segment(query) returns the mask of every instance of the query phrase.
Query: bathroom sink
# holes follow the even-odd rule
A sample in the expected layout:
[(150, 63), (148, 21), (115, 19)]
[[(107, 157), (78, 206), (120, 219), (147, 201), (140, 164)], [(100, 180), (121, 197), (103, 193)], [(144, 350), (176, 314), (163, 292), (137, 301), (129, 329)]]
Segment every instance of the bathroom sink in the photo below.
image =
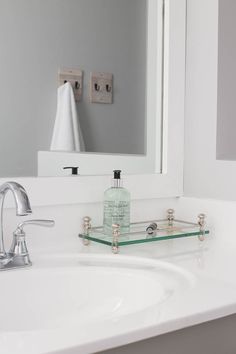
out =
[[(21, 340), (31, 334), (35, 340), (38, 333), (53, 337), (52, 333), (69, 331), (71, 340), (75, 342), (83, 329), (92, 327), (97, 331), (105, 323), (115, 324), (125, 318), (126, 324), (140, 317), (144, 323), (159, 317), (162, 304), (168, 301), (177, 294), (192, 286), (194, 280), (191, 274), (180, 268), (165, 262), (148, 259), (115, 255), (76, 255), (72, 256), (53, 256), (40, 258), (32, 268), (1, 273), (1, 286), (0, 297), (2, 305), (0, 327), (0, 346), (4, 345), (6, 335), (14, 334), (14, 341), (22, 334)], [(47, 351), (46, 341), (42, 340), (37, 352), (35, 345), (29, 349), (29, 353), (42, 353)], [(59, 347), (64, 345), (62, 338), (56, 342)], [(8, 353), (14, 354), (13, 346)], [(73, 338), (73, 331), (78, 334)], [(21, 353), (19, 346), (16, 352)]]

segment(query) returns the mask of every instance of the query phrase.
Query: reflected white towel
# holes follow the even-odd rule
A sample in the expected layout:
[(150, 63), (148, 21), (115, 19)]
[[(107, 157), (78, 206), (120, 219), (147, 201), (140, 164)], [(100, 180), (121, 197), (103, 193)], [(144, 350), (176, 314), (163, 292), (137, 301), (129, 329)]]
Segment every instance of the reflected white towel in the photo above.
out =
[(72, 85), (68, 82), (58, 88), (57, 101), (57, 110), (54, 127), (50, 150), (73, 151), (85, 151), (84, 140), (81, 131), (77, 113), (76, 104), (73, 91)]

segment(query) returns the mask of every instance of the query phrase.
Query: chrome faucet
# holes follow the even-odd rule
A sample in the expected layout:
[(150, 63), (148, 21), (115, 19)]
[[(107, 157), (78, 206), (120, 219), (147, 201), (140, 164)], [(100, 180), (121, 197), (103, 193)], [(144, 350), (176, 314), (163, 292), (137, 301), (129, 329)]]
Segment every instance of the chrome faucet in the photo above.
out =
[(15, 182), (7, 182), (0, 186), (0, 241), (0, 263), (7, 261), (7, 254), (5, 250), (3, 234), (3, 207), (6, 193), (10, 191), (12, 192), (15, 200), (16, 208), (16, 215), (22, 216), (30, 214), (32, 212), (29, 200), (26, 192), (24, 188), (19, 184)]
[(16, 230), (13, 235), (13, 241), (9, 252), (7, 253), (5, 249), (4, 243), (3, 230), (3, 208), (4, 204), (5, 196), (8, 191), (11, 191), (13, 194), (16, 206), (16, 215), (20, 216), (24, 216), (32, 213), (32, 211), (28, 197), (26, 192), (24, 188), (19, 184), (15, 182), (7, 182), (0, 186), (0, 270), (4, 270), (28, 266), (32, 264), (30, 260), (25, 240), (25, 234), (23, 230), (23, 227), (28, 224), (35, 224), (43, 226), (54, 226), (54, 220), (30, 220), (19, 224)]

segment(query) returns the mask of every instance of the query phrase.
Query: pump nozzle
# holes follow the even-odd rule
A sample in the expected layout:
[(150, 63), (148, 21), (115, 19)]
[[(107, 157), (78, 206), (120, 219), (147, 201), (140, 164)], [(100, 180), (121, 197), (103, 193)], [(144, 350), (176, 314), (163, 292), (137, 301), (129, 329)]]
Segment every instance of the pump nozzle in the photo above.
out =
[(120, 179), (121, 177), (121, 170), (116, 170), (112, 171), (114, 172), (114, 179)]

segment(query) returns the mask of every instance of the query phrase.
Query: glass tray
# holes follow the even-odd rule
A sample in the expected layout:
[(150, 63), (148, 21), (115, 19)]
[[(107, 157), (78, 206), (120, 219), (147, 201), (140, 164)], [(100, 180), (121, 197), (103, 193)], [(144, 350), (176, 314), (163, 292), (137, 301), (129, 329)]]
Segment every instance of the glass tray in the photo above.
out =
[[(85, 245), (88, 245), (90, 241), (92, 241), (106, 245), (111, 247), (113, 252), (117, 253), (120, 246), (124, 246), (128, 245), (167, 240), (180, 238), (197, 236), (201, 242), (205, 239), (205, 235), (209, 234), (209, 230), (204, 229), (205, 223), (203, 215), (200, 213), (198, 223), (193, 223), (180, 220), (167, 219), (144, 221), (132, 223), (130, 225), (130, 231), (127, 233), (120, 233), (118, 224), (113, 225), (113, 232), (109, 235), (104, 234), (103, 230), (103, 226), (95, 227), (91, 227), (91, 220), (88, 216), (84, 218), (84, 232), (79, 234), (79, 236), (83, 241)], [(147, 231), (147, 227), (156, 222), (157, 229), (152, 231), (152, 230)]]

